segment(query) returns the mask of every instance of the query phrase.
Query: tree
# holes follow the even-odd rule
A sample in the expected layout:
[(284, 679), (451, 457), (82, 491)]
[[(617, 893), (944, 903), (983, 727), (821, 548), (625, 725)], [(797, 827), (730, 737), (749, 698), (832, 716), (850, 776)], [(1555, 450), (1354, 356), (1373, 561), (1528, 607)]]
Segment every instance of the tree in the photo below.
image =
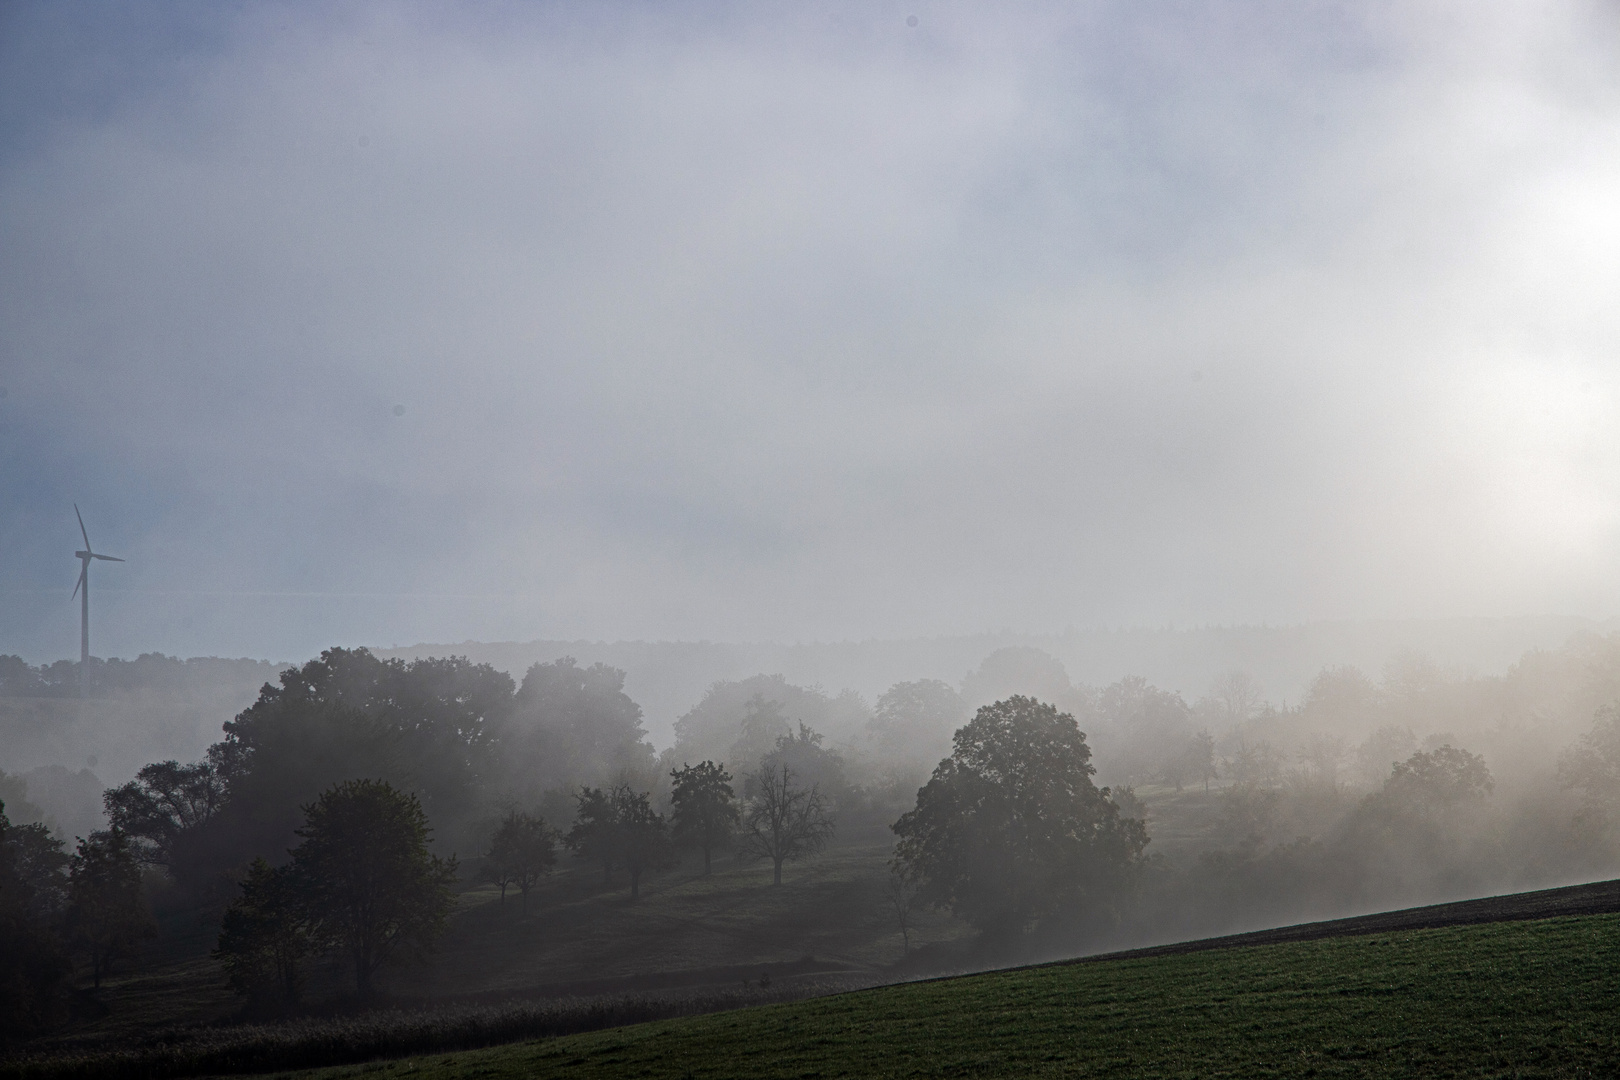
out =
[(675, 741), (671, 762), (707, 759), (751, 763), (770, 750), (776, 738), (790, 730), (789, 715), (821, 729), (852, 730), (865, 724), (868, 711), (858, 695), (848, 691), (832, 698), (815, 688), (797, 687), (780, 674), (752, 676), (742, 680), (713, 682), (700, 702), (674, 722)]
[(1136, 863), (1148, 840), (1143, 822), (1122, 816), (1106, 788), (1095, 787), (1089, 747), (1072, 716), (1031, 698), (1016, 696), (979, 709), (974, 719), (954, 734), (952, 756), (941, 762), (918, 796), (917, 805), (892, 826), (899, 839), (897, 859), (924, 882), (924, 895), (991, 933), (1016, 933), (1057, 910), (1081, 910), (1108, 894)]
[(420, 958), (440, 933), (453, 902), (449, 887), (455, 878), (456, 861), (431, 855), (427, 848), (430, 829), (419, 800), (380, 780), (349, 780), (331, 787), (305, 809), (305, 825), (296, 832), (303, 842), (293, 852), (293, 870), (316, 935), (345, 953), (353, 968), (358, 996), (366, 1000), (373, 995), (373, 976), (382, 964), (396, 957)]
[(1405, 759), (1417, 749), (1417, 739), (1408, 727), (1392, 724), (1381, 727), (1368, 736), (1355, 751), (1355, 765), (1359, 780), (1370, 786), (1381, 783), (1388, 775), (1394, 763)]
[(891, 859), (885, 886), (885, 896), (896, 917), (903, 939), (903, 956), (909, 956), (909, 934), (913, 912), (922, 886), (913, 867), (899, 860)]
[(1225, 763), (1228, 779), (1236, 782), (1268, 786), (1276, 784), (1282, 772), (1283, 762), (1269, 742), (1263, 740), (1250, 744), (1247, 739), (1240, 736), (1237, 745)]
[(930, 755), (947, 741), (950, 733), (964, 718), (965, 712), (961, 696), (948, 684), (940, 680), (927, 679), (894, 684), (879, 698), (868, 731), (884, 753), (914, 756)]
[(576, 815), (574, 823), (565, 838), (565, 842), (578, 858), (598, 862), (604, 871), (604, 884), (611, 884), (612, 869), (619, 856), (618, 824), (616, 803), (610, 791), (586, 786), (581, 788), (576, 797)]
[(1405, 761), (1394, 764), (1384, 790), (1385, 796), (1406, 807), (1420, 812), (1431, 813), (1484, 798), (1494, 790), (1494, 782), (1482, 756), (1448, 745), (1443, 745), (1431, 751), (1415, 753)]
[(263, 1005), (283, 1007), (297, 1003), (302, 985), (300, 963), (315, 948), (305, 893), (291, 865), (273, 868), (261, 857), (254, 860), (241, 884), (240, 894), (224, 912), (214, 956), (226, 970), (231, 989)]
[(791, 737), (792, 728), (786, 717), (784, 703), (756, 693), (746, 702), (739, 723), (739, 734), (728, 750), (733, 761), (757, 761), (772, 750), (784, 735)]
[(1362, 726), (1383, 707), (1383, 696), (1374, 682), (1360, 669), (1350, 665), (1324, 668), (1312, 681), (1307, 690), (1304, 709), (1325, 728), (1340, 730)]
[(184, 840), (210, 823), (224, 805), (227, 790), (217, 760), (222, 751), (216, 748), (215, 759), (183, 765), (173, 760), (145, 765), (138, 773), (136, 779), (104, 793), (104, 805), (110, 825), (131, 838), (133, 850), (143, 862), (164, 866), (173, 872), (183, 855)]
[(993, 701), (1014, 694), (1038, 695), (1049, 700), (1068, 700), (1075, 692), (1065, 666), (1054, 656), (1034, 646), (1008, 646), (996, 650), (986, 657), (977, 670), (964, 678), (962, 696), (969, 706)]
[(1221, 720), (1229, 725), (1240, 725), (1253, 716), (1263, 700), (1263, 692), (1259, 684), (1245, 671), (1234, 669), (1222, 674), (1215, 679), (1211, 689), (1211, 697), (1217, 704)]
[(667, 859), (670, 845), (667, 824), (663, 816), (652, 810), (648, 793), (637, 793), (622, 785), (614, 791), (617, 815), (619, 855), (625, 865), (630, 880), (632, 901), (639, 899), (639, 882), (644, 871), (664, 864)]
[(1337, 736), (1318, 732), (1312, 734), (1297, 754), (1298, 758), (1308, 769), (1308, 775), (1315, 781), (1328, 788), (1337, 788), (1339, 769), (1349, 756), (1350, 752), (1344, 740)]
[(1192, 774), (1203, 780), (1206, 793), (1208, 793), (1210, 780), (1218, 777), (1213, 737), (1207, 729), (1200, 729), (1194, 736), (1187, 752), (1188, 765)]
[(672, 771), (672, 823), (675, 841), (700, 848), (703, 853), (705, 875), (711, 874), (711, 851), (729, 842), (740, 818), (734, 790), (729, 783), (733, 778), (723, 765), (706, 760), (695, 766), (687, 765)]
[(507, 886), (517, 885), (523, 898), (523, 913), (527, 913), (527, 899), (530, 891), (555, 865), (556, 857), (555, 846), (556, 834), (541, 817), (510, 810), (496, 829), (486, 856), (488, 862), (486, 876), (500, 886), (502, 904)]
[(1098, 742), (1106, 747), (1111, 772), (1123, 783), (1139, 783), (1159, 774), (1181, 774), (1184, 782), (1189, 768), (1184, 754), (1195, 733), (1191, 711), (1179, 693), (1159, 689), (1140, 677), (1128, 676), (1104, 688), (1097, 696), (1095, 705)]
[(12, 825), (6, 815), (4, 803), (0, 803), (0, 1038), (34, 1033), (55, 1018), (62, 1004), (59, 988), (72, 967), (56, 932), (67, 886), (62, 870), (69, 863), (60, 841), (53, 839), (43, 825)]
[(611, 883), (611, 871), (614, 864), (622, 863), (629, 874), (632, 900), (639, 899), (639, 881), (645, 870), (664, 864), (668, 854), (669, 836), (665, 818), (652, 810), (648, 793), (637, 793), (626, 784), (607, 790), (584, 787), (576, 797), (578, 806), (576, 820), (565, 841), (578, 857), (599, 861), (604, 866), (604, 883)]
[(625, 671), (599, 663), (580, 668), (571, 656), (529, 667), (513, 699), (508, 766), (509, 775), (532, 787), (527, 795), (538, 795), (538, 789), (567, 786), (582, 780), (648, 770), (656, 756), (646, 737), (640, 706), (624, 692)]
[(98, 989), (113, 963), (130, 955), (141, 940), (157, 932), (143, 896), (140, 867), (133, 845), (120, 829), (93, 832), (80, 840), (70, 863), (67, 921), (71, 941), (89, 956), (93, 985)]
[(850, 793), (845, 779), (843, 758), (838, 752), (825, 747), (823, 735), (800, 722), (796, 733), (791, 732), (777, 737), (773, 748), (760, 759), (760, 774), (787, 766), (802, 785), (807, 784), (820, 791), (826, 809), (831, 814)]
[(795, 785), (790, 767), (786, 763), (765, 769), (750, 778), (753, 791), (743, 823), (742, 852), (746, 857), (767, 858), (773, 862), (773, 884), (780, 887), (782, 863), (813, 855), (820, 851), (835, 832), (834, 822), (828, 813), (820, 790), (813, 785), (807, 788)]
[(1560, 759), (1557, 776), (1563, 788), (1580, 790), (1583, 797), (1582, 815), (1594, 824), (1609, 820), (1620, 808), (1620, 708), (1614, 703), (1597, 709), (1592, 728)]
[(513, 679), (503, 672), (456, 657), (404, 661), (379, 659), (364, 649), (330, 649), (303, 665), (281, 672), (279, 685), (264, 684), (255, 703), (225, 725), (226, 739), (209, 753), (227, 784), (224, 832), (211, 863), (216, 874), (243, 865), (255, 853), (278, 850), (294, 843), (305, 806), (333, 785), (360, 775), (385, 779), (413, 793), (440, 827), (475, 821), (487, 786), (506, 768), (503, 740), (513, 702)]

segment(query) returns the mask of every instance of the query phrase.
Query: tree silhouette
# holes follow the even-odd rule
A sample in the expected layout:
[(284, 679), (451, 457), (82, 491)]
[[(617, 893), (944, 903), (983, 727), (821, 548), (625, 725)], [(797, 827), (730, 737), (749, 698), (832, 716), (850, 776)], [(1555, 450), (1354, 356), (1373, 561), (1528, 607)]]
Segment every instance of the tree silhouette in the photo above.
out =
[(1112, 885), (1137, 858), (1148, 840), (1142, 821), (1122, 816), (1106, 790), (1095, 787), (1089, 747), (1072, 716), (1031, 698), (1016, 696), (979, 709), (973, 720), (955, 733), (953, 755), (940, 763), (919, 795), (916, 807), (896, 821), (897, 859), (924, 882), (924, 898), (948, 907), (989, 933), (1015, 933), (1059, 908), (1075, 912)]
[(704, 760), (699, 764), (672, 771), (673, 832), (677, 841), (700, 848), (703, 853), (705, 876), (711, 873), (711, 851), (729, 841), (739, 821), (739, 811), (730, 781), (734, 778), (719, 764)]
[(624, 864), (630, 879), (632, 901), (639, 898), (639, 882), (645, 870), (663, 864), (668, 855), (670, 841), (666, 820), (651, 809), (648, 793), (638, 793), (625, 784), (607, 790), (582, 787), (576, 798), (578, 806), (575, 823), (565, 841), (579, 857), (599, 861), (604, 868), (604, 883), (611, 883), (611, 868), (618, 863)]
[(216, 748), (213, 759), (184, 765), (172, 760), (145, 765), (135, 779), (105, 792), (103, 802), (110, 825), (130, 836), (133, 850), (141, 861), (162, 866), (178, 877), (183, 873), (180, 864), (185, 860), (187, 841), (214, 820), (226, 802), (226, 781), (217, 759), (222, 748)]
[(921, 890), (921, 883), (912, 867), (898, 860), (891, 860), (885, 886), (885, 897), (894, 913), (903, 938), (903, 956), (909, 956), (909, 932), (911, 928), (912, 918)]
[(291, 865), (273, 868), (262, 857), (254, 860), (241, 884), (241, 892), (224, 913), (214, 957), (225, 967), (230, 988), (262, 1005), (289, 1006), (297, 1002), (302, 985), (300, 963), (315, 947), (304, 893)]
[(585, 786), (576, 795), (576, 814), (574, 823), (565, 838), (566, 845), (580, 858), (597, 862), (602, 866), (605, 884), (611, 884), (612, 869), (619, 856), (617, 808), (611, 791)]
[(834, 834), (834, 822), (827, 812), (821, 793), (814, 785), (807, 788), (794, 785), (791, 768), (785, 764), (764, 769), (750, 779), (754, 789), (743, 824), (742, 852), (746, 857), (767, 858), (773, 862), (773, 885), (780, 886), (783, 863), (816, 854)]
[(129, 956), (141, 939), (155, 935), (156, 929), (143, 897), (139, 862), (129, 838), (119, 829), (95, 832), (80, 840), (70, 863), (67, 921), (70, 938), (90, 959), (93, 984), (97, 989), (115, 961)]
[(10, 1037), (31, 1034), (54, 1020), (61, 1010), (60, 985), (72, 968), (57, 933), (67, 882), (62, 872), (70, 859), (42, 824), (14, 825), (8, 819), (4, 802), (0, 802), (0, 1043)]
[(669, 857), (670, 842), (667, 824), (663, 816), (651, 810), (648, 793), (637, 793), (622, 785), (614, 790), (617, 816), (619, 855), (624, 863), (630, 880), (632, 901), (639, 898), (639, 883), (644, 870), (665, 864)]
[(293, 853), (294, 872), (304, 895), (315, 933), (348, 954), (353, 967), (358, 995), (365, 1000), (373, 995), (373, 975), (383, 963), (397, 956), (419, 957), (439, 933), (453, 903), (449, 887), (455, 876), (456, 862), (431, 855), (427, 849), (429, 830), (425, 813), (415, 796), (401, 793), (384, 781), (353, 780), (334, 785), (305, 809), (306, 823), (297, 833), (303, 841)]
[(486, 856), (488, 863), (487, 876), (500, 886), (502, 904), (507, 886), (517, 885), (523, 898), (523, 913), (527, 913), (527, 899), (530, 891), (554, 866), (556, 859), (555, 845), (556, 835), (543, 818), (511, 810), (497, 828)]

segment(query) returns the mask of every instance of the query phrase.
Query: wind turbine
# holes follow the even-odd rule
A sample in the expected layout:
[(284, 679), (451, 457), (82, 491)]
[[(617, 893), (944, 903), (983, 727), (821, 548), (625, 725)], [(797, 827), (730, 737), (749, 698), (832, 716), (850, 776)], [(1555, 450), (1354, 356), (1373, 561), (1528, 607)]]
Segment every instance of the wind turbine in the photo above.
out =
[(75, 587), (74, 595), (79, 595), (82, 590), (81, 605), (81, 677), (90, 656), (89, 639), (88, 570), (92, 560), (124, 562), (125, 560), (93, 552), (80, 512), (75, 503), (75, 511), (85, 543), (85, 550), (75, 552), (82, 564), (81, 574)]

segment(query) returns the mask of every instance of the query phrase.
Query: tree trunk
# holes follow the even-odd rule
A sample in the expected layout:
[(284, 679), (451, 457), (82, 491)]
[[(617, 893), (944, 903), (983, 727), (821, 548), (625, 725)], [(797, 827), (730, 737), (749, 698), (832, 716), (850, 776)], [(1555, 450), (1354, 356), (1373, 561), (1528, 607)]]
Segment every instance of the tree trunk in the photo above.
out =
[(631, 889), (630, 898), (633, 902), (639, 898), (639, 885), (640, 869), (631, 869), (629, 874)]
[(704, 876), (709, 876), (711, 872), (711, 848), (706, 844), (703, 848), (704, 862)]
[(773, 885), (780, 886), (782, 882), (782, 859), (774, 859), (774, 878)]

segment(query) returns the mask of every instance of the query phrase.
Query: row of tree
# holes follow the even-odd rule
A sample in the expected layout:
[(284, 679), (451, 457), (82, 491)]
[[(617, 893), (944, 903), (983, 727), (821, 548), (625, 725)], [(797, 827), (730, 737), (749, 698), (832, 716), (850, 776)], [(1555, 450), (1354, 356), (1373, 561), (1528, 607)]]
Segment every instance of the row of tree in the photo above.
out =
[(561, 837), (540, 816), (510, 810), (496, 829), (485, 857), (485, 877), (499, 887), (503, 904), (508, 887), (519, 888), (526, 912), (529, 892), (554, 867), (559, 839), (580, 858), (600, 864), (607, 885), (617, 867), (626, 871), (632, 900), (639, 898), (641, 878), (647, 870), (670, 866), (677, 846), (701, 851), (705, 876), (712, 872), (713, 854), (733, 847), (740, 858), (769, 860), (773, 867), (773, 884), (780, 885), (783, 864), (817, 853), (835, 833), (835, 821), (817, 784), (804, 784), (784, 757), (785, 737), (777, 753), (764, 757), (758, 772), (746, 776), (746, 798), (739, 800), (724, 764), (706, 761), (672, 770), (671, 812), (668, 817), (653, 808), (650, 795), (623, 783), (609, 788), (580, 788), (573, 826)]
[[(278, 867), (260, 856), (252, 862), (223, 918), (216, 953), (236, 990), (261, 1006), (285, 1007), (300, 998), (304, 961), (316, 954), (336, 955), (352, 966), (355, 991), (363, 1001), (374, 995), (374, 974), (389, 960), (421, 958), (441, 930), (451, 906), (456, 859), (443, 860), (428, 851), (429, 826), (419, 800), (381, 780), (353, 780), (334, 785), (308, 806), (289, 860)], [(616, 866), (628, 873), (632, 899), (637, 899), (642, 872), (665, 864), (676, 841), (703, 849), (707, 874), (712, 850), (737, 840), (743, 854), (771, 859), (779, 886), (782, 863), (816, 852), (834, 832), (816, 789), (797, 784), (789, 765), (768, 763), (753, 780), (754, 792), (741, 808), (723, 766), (705, 762), (676, 771), (673, 823), (652, 809), (647, 794), (622, 785), (607, 789), (584, 787), (578, 792), (575, 822), (562, 841), (582, 859), (599, 863), (609, 881)], [(555, 865), (558, 834), (540, 817), (512, 810), (497, 825), (486, 854), (485, 876), (502, 890), (517, 887), (527, 908), (529, 893)]]

